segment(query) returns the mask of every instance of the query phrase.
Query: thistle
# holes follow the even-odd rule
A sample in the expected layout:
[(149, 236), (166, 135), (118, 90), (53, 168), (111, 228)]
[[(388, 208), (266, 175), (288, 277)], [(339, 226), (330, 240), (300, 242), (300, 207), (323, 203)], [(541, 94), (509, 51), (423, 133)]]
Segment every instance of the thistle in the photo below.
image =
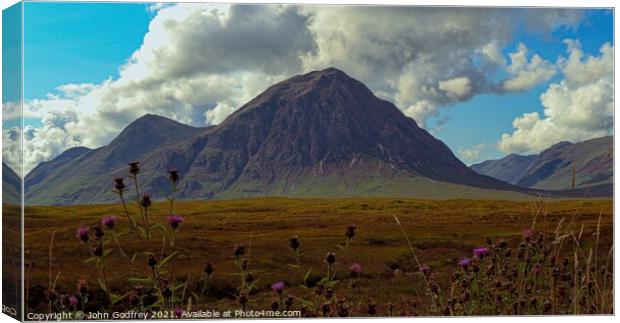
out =
[(172, 215), (167, 217), (168, 222), (171, 228), (174, 230), (178, 229), (180, 224), (184, 221), (184, 218), (182, 216), (176, 215)]
[(361, 270), (361, 266), (359, 263), (353, 262), (349, 268), (350, 273), (350, 277), (356, 279), (359, 277)]
[(169, 180), (170, 178), (171, 182), (176, 183), (178, 181), (179, 177), (178, 170), (174, 169), (169, 171)]
[(89, 239), (89, 228), (84, 226), (79, 228), (78, 228), (76, 232), (76, 237), (78, 237), (82, 242), (87, 243), (88, 243)]
[(135, 176), (140, 172), (139, 162), (138, 161), (128, 163), (128, 164), (130, 167), (129, 173)]
[(105, 226), (110, 229), (114, 229), (117, 218), (116, 216), (110, 215), (112, 216), (107, 216), (102, 219), (101, 224)]

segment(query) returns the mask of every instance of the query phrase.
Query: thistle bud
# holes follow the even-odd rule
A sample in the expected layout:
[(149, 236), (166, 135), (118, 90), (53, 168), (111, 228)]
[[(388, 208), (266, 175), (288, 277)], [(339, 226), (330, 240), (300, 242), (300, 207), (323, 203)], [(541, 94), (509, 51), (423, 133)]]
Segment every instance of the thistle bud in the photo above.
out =
[(179, 177), (178, 170), (174, 169), (169, 171), (170, 176), (169, 177), (172, 182), (175, 183), (178, 181)]
[(237, 300), (240, 305), (244, 306), (248, 301), (248, 295), (246, 293), (242, 293), (238, 296)]
[(149, 255), (148, 262), (149, 267), (153, 268), (157, 265), (157, 261), (153, 255)]
[(349, 226), (346, 228), (345, 235), (349, 240), (355, 236), (355, 231), (356, 227), (354, 226)]
[(300, 246), (299, 237), (296, 235), (289, 237), (290, 241), (290, 245), (289, 243), (290, 248), (294, 250), (295, 252)]
[(377, 313), (376, 304), (374, 302), (370, 301), (367, 306), (367, 314), (371, 316), (377, 315), (375, 314)]
[(123, 191), (126, 187), (124, 183), (124, 179), (122, 178), (116, 178), (115, 180), (114, 178), (116, 185), (115, 183), (115, 188), (119, 191)]
[(235, 244), (233, 248), (233, 252), (236, 257), (240, 257), (244, 255), (245, 253), (245, 245), (243, 244)]
[(127, 164), (130, 166), (129, 174), (130, 173), (135, 176), (136, 175), (140, 172), (139, 163), (140, 162), (134, 161)]
[(96, 244), (95, 246), (91, 248), (91, 250), (94, 256), (99, 257), (103, 256), (103, 249), (101, 245), (102, 244)]
[(333, 252), (328, 252), (325, 259), (326, 259), (326, 262), (330, 265), (334, 264), (336, 260), (336, 254)]
[(100, 238), (104, 236), (104, 233), (101, 227), (102, 226), (93, 226), (92, 229), (96, 238)]
[(147, 208), (151, 206), (152, 202), (149, 194), (144, 194), (141, 201), (141, 205), (145, 208)]
[(204, 271), (207, 275), (207, 276), (211, 276), (213, 274), (214, 270), (212, 264), (209, 262), (208, 262), (205, 264)]

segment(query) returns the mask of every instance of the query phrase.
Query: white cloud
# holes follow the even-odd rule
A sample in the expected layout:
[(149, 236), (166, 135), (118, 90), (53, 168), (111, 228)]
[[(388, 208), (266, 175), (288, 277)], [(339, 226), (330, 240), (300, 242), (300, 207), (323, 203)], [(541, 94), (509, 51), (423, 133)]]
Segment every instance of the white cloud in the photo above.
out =
[(458, 153), (461, 158), (465, 163), (469, 165), (476, 162), (480, 161), (480, 159), (483, 149), (485, 149), (487, 145), (486, 143), (482, 143), (471, 146), (473, 147), (463, 148), (464, 147), (459, 148)]
[(556, 70), (553, 65), (536, 54), (533, 55), (529, 61), (527, 57), (528, 49), (523, 43), (520, 43), (516, 51), (509, 54), (511, 64), (506, 67), (506, 69), (510, 75), (508, 79), (504, 81), (503, 86), (504, 90), (512, 92), (524, 91), (532, 88), (537, 85), (547, 81), (556, 74)]
[(540, 116), (537, 112), (527, 113), (515, 119), (513, 123), (514, 131), (510, 134), (504, 132), (499, 142), (499, 147), (501, 151), (522, 153), (539, 152), (560, 141), (566, 140), (576, 142), (611, 134), (613, 126), (613, 104), (614, 100), (613, 75), (613, 47), (609, 44), (602, 45), (599, 56), (589, 56), (585, 57), (578, 42), (572, 41), (567, 41), (569, 57), (562, 64), (562, 69), (565, 79), (551, 85), (540, 97), (541, 103), (544, 108), (544, 115)]
[(460, 77), (438, 82), (438, 86), (439, 90), (445, 92), (448, 97), (458, 100), (466, 97), (470, 95), (471, 91), (470, 80), (466, 77)]
[(270, 85), (292, 75), (333, 66), (341, 69), (368, 85), (378, 95), (393, 102), (424, 127), (429, 118), (436, 117), (438, 127), (447, 119), (441, 115), (441, 109), (483, 93), (496, 92), (497, 84), (486, 76), (505, 66), (500, 50), (510, 42), (513, 31), (527, 20), (543, 32), (558, 26), (578, 23), (578, 12), (567, 11), (557, 14), (554, 9), (509, 9), (334, 6), (267, 6), (183, 3), (169, 6), (153, 5), (147, 8), (154, 15), (142, 44), (119, 70), (119, 78), (105, 80), (97, 84), (67, 84), (59, 86), (56, 93), (42, 99), (26, 102), (24, 115), (45, 119), (43, 127), (27, 129), (25, 158), (27, 171), (36, 164), (54, 157), (63, 150), (78, 145), (94, 148), (106, 144), (129, 123), (145, 113), (154, 113), (195, 125), (216, 124)]

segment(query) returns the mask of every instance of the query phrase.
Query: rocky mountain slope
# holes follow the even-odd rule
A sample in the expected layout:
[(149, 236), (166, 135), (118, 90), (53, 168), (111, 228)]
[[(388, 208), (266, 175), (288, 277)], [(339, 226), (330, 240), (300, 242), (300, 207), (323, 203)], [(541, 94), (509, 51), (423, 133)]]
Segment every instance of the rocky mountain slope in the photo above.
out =
[[(160, 117), (147, 116), (133, 122), (109, 145), (82, 154), (52, 171), (48, 170), (56, 161), (41, 165), (26, 177), (27, 196), (30, 204), (86, 204), (116, 201), (116, 197), (110, 192), (114, 177), (127, 176), (126, 162), (139, 159), (143, 170), (141, 188), (156, 198), (164, 198), (169, 190), (166, 171), (172, 168), (178, 169), (182, 176), (178, 186), (178, 197), (186, 199), (232, 198), (270, 195), (335, 197), (348, 196), (411, 196), (429, 198), (506, 198), (523, 197), (518, 188), (493, 178), (477, 174), (457, 159), (446, 145), (421, 128), (391, 103), (378, 98), (363, 84), (337, 69), (331, 68), (294, 77), (274, 85), (243, 106), (219, 125), (206, 129), (191, 128)], [(45, 174), (43, 180), (34, 174)]]
[(488, 161), (470, 167), (481, 174), (494, 177), (523, 187), (550, 190), (568, 190), (573, 188), (573, 171), (575, 175), (575, 188), (580, 189), (608, 187), (610, 191), (613, 184), (613, 136), (608, 136), (577, 143), (563, 142), (556, 144), (537, 155), (523, 156), (513, 154), (501, 159)]

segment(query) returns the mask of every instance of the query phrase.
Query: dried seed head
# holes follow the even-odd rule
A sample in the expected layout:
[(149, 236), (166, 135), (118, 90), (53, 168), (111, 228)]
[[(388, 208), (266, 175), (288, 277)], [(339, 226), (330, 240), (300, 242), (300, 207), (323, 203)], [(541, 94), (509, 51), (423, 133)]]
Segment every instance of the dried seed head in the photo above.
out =
[(327, 299), (331, 299), (334, 295), (335, 292), (333, 288), (329, 287), (326, 291), (325, 296)]
[(247, 283), (251, 283), (254, 282), (254, 278), (252, 274), (248, 272), (245, 276), (245, 280)]
[(277, 311), (279, 307), (279, 299), (278, 301), (277, 299), (272, 301), (271, 306), (272, 311)]
[(162, 292), (162, 296), (167, 299), (171, 297), (172, 296), (172, 292), (170, 288), (166, 287)]

